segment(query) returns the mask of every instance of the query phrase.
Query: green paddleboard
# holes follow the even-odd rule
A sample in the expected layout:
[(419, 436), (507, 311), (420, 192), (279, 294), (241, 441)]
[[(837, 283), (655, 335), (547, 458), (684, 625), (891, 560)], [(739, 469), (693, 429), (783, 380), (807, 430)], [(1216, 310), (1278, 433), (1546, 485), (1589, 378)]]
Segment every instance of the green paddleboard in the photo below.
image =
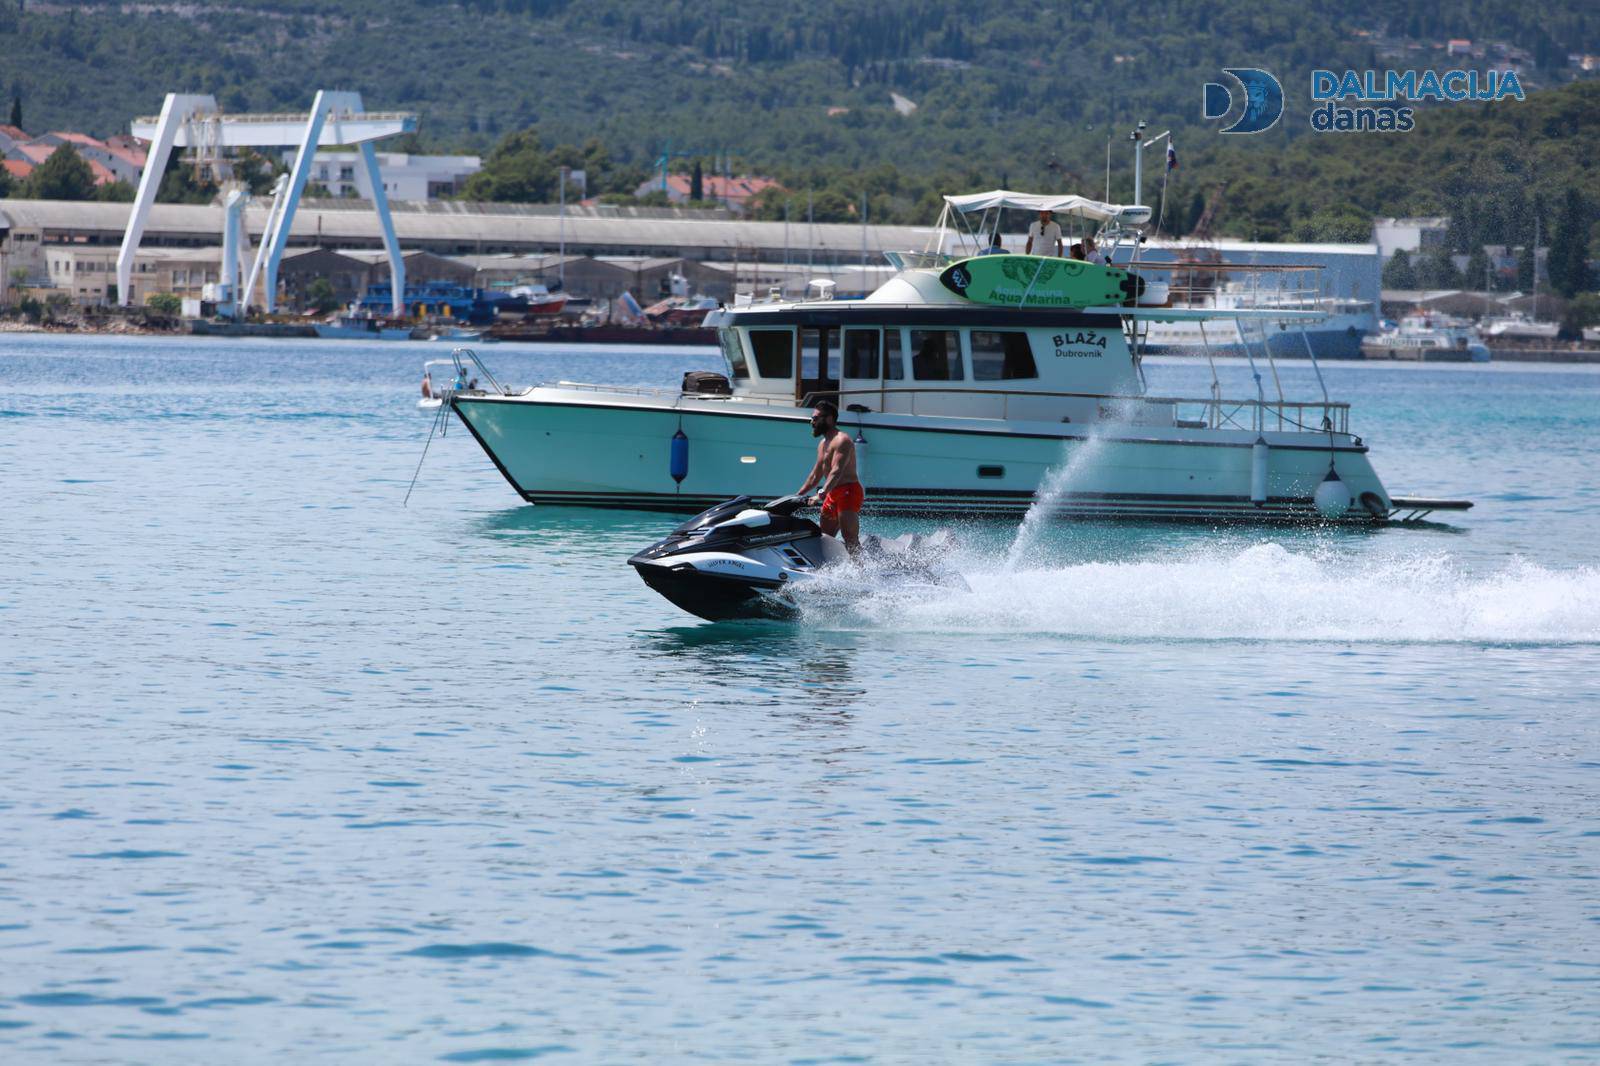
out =
[(974, 302), (997, 306), (1055, 308), (1075, 308), (1134, 304), (1140, 281), (1123, 270), (1071, 259), (1009, 254), (972, 257), (957, 262), (940, 273), (940, 281), (950, 290)]

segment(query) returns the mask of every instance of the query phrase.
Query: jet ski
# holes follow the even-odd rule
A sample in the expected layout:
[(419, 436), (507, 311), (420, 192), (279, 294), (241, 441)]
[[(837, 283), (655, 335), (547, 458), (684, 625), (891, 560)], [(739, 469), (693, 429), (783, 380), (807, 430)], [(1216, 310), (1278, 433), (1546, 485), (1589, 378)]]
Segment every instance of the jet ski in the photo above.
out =
[(628, 560), (646, 584), (683, 610), (711, 621), (760, 618), (789, 619), (799, 615), (802, 604), (795, 594), (826, 568), (859, 565), (868, 585), (967, 587), (960, 575), (939, 564), (939, 557), (951, 547), (947, 532), (890, 539), (863, 535), (860, 556), (852, 561), (842, 541), (824, 534), (815, 522), (794, 513), (806, 504), (803, 497), (787, 496), (762, 505), (743, 495), (703, 511)]

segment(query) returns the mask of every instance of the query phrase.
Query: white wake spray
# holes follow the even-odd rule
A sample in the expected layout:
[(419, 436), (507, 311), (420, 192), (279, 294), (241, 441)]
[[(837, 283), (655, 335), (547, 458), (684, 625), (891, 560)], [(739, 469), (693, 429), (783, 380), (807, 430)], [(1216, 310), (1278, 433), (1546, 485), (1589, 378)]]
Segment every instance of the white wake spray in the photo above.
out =
[(1035, 632), (1087, 638), (1130, 639), (1521, 643), (1600, 643), (1600, 570), (1590, 567), (1558, 572), (1521, 560), (1492, 573), (1469, 573), (1445, 554), (1353, 556), (1330, 551), (1292, 550), (1271, 542), (1245, 547), (1211, 547), (1129, 562), (1093, 562), (1048, 569), (1012, 569), (1009, 552), (1000, 558), (971, 555), (952, 560), (971, 588), (900, 588), (874, 584), (868, 574), (838, 575), (840, 588), (827, 579), (815, 590), (828, 606), (804, 607), (807, 624), (934, 632)]

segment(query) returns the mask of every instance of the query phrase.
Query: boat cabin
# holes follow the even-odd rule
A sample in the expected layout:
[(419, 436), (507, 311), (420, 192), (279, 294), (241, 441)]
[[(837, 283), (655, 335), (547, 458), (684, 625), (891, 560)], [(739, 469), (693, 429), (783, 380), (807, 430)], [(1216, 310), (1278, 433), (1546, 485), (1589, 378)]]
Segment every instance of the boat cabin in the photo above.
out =
[(734, 397), (805, 404), (821, 398), (835, 399), (841, 409), (899, 414), (1057, 421), (1093, 421), (1106, 396), (1140, 396), (1144, 388), (1118, 317), (1063, 309), (977, 307), (944, 291), (934, 273), (908, 272), (891, 280), (865, 300), (756, 304), (715, 311), (706, 324), (719, 326), (719, 339)]

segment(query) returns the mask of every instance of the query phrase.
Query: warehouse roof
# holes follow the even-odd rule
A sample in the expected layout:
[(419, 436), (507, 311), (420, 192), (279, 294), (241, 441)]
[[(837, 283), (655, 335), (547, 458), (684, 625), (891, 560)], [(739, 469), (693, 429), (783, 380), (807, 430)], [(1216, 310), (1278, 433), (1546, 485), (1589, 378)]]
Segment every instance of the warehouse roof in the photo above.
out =
[[(936, 230), (931, 226), (862, 226), (854, 224), (756, 221), (707, 216), (710, 212), (570, 207), (563, 226), (560, 215), (545, 205), (468, 204), (448, 202), (414, 205), (415, 210), (395, 210), (393, 217), (398, 236), (404, 245), (460, 256), (502, 251), (549, 251), (564, 239), (569, 253), (660, 257), (683, 254), (698, 258), (775, 259), (787, 248), (793, 257), (801, 257), (808, 246), (834, 258), (859, 262), (865, 232), (867, 253), (875, 260), (880, 251), (922, 250)], [(132, 207), (127, 203), (0, 200), (0, 228), (42, 229), (60, 234), (120, 239)], [(307, 200), (296, 213), (290, 236), (331, 246), (381, 245), (380, 226), (369, 205), (351, 201)], [(215, 205), (154, 204), (146, 229), (146, 244), (169, 240), (217, 240), (222, 228), (222, 208)], [(1256, 253), (1376, 254), (1375, 244), (1287, 244), (1218, 240), (1202, 246), (1182, 241), (1151, 240), (1147, 249), (1209, 248), (1234, 255)], [(259, 198), (246, 209), (246, 231), (259, 236), (266, 220), (269, 201)]]

